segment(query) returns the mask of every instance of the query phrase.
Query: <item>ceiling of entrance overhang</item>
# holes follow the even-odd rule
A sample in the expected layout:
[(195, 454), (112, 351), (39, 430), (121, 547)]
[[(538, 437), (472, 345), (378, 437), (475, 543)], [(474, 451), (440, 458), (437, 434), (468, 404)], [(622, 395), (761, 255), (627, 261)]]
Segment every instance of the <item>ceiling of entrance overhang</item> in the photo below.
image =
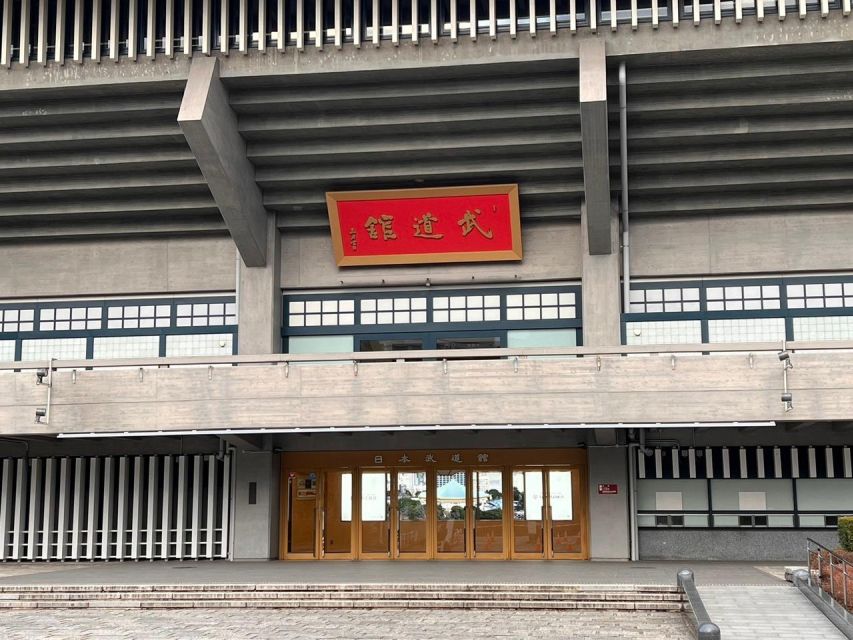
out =
[[(327, 227), (324, 194), (326, 190), (518, 182), (524, 220), (577, 216), (583, 190), (575, 60), (439, 67), (417, 70), (230, 78), (226, 82), (268, 208), (279, 213), (279, 225), (286, 228)], [(646, 58), (629, 61), (628, 119), (632, 216), (714, 214), (718, 213), (847, 210), (853, 206), (853, 61), (844, 53), (816, 57), (768, 55), (751, 49), (708, 60)], [(0, 240), (50, 236), (59, 237), (225, 231), (224, 225), (176, 121), (183, 89), (182, 82), (164, 81), (79, 89), (55, 88), (0, 93)], [(615, 66), (610, 79), (612, 188), (618, 190), (618, 108)]]

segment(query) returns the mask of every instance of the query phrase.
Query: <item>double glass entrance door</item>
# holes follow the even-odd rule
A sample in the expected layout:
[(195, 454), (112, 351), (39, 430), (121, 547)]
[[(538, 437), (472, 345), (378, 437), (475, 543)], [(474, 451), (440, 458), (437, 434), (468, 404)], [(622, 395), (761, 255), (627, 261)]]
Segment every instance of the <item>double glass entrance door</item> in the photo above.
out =
[(326, 559), (436, 559), (583, 558), (583, 521), (578, 503), (581, 495), (581, 478), (577, 469), (565, 468), (469, 468), (344, 469), (288, 472), (286, 557)]

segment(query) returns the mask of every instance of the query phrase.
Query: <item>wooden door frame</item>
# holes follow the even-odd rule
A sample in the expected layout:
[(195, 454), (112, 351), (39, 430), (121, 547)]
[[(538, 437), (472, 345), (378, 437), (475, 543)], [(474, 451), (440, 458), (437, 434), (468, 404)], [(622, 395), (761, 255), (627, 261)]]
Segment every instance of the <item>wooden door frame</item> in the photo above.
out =
[[(422, 559), (451, 560), (506, 560), (543, 559), (550, 540), (544, 540), (543, 554), (518, 554), (514, 548), (514, 495), (512, 489), (512, 473), (514, 469), (540, 469), (543, 474), (543, 482), (547, 485), (547, 470), (553, 467), (577, 471), (578, 495), (576, 514), (581, 520), (581, 553), (554, 554), (554, 559), (584, 560), (589, 558), (589, 525), (588, 468), (586, 450), (582, 448), (562, 449), (506, 449), (490, 450), (474, 449), (452, 450), (461, 451), (466, 462), (457, 466), (438, 462), (417, 464), (418, 455), (433, 453), (441, 457), (452, 451), (444, 449), (396, 451), (313, 452), (285, 452), (281, 458), (280, 481), (280, 514), (279, 558), (286, 560), (351, 560), (366, 559), (417, 560)], [(427, 471), (427, 550), (425, 554), (401, 554), (396, 557), (396, 530), (391, 530), (391, 554), (361, 554), (361, 472), (371, 470), (391, 473), (391, 527), (395, 526), (398, 471)], [(473, 479), (475, 471), (500, 470), (504, 476), (503, 553), (476, 554), (474, 550), (474, 509)], [(458, 470), (466, 472), (466, 553), (437, 554), (437, 485), (436, 472), (440, 470)], [(332, 470), (348, 471), (353, 473), (351, 553), (328, 556), (322, 552), (322, 529), (321, 510), (325, 510), (325, 473)], [(318, 495), (315, 499), (315, 554), (288, 554), (287, 550), (289, 530), (290, 472), (299, 473), (318, 473)], [(408, 454), (412, 454), (413, 465), (398, 465), (391, 462)], [(486, 451), (490, 461), (474, 463), (478, 452)], [(388, 459), (390, 464), (375, 464), (373, 458)]]

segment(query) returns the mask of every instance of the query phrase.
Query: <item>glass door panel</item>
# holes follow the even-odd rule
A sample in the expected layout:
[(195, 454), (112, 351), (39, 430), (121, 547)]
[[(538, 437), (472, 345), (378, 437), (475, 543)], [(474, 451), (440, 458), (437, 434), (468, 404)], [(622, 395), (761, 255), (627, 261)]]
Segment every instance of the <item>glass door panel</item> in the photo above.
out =
[(352, 547), (352, 471), (327, 471), (324, 476), (323, 550), (325, 555), (340, 554), (351, 554)]
[(543, 472), (539, 470), (515, 470), (513, 474), (513, 506), (514, 510), (513, 525), (513, 534), (514, 552), (524, 554), (544, 554), (544, 491)]
[(425, 554), (427, 550), (427, 477), (426, 471), (399, 471), (397, 475), (397, 502), (396, 506), (398, 517), (398, 554)]
[(390, 487), (391, 473), (379, 471), (366, 471), (361, 473), (361, 552), (367, 554), (383, 554), (390, 555)]
[(466, 539), (467, 535), (466, 517), (467, 495), (467, 472), (461, 471), (436, 471), (436, 537), (437, 545), (436, 550), (438, 554), (445, 554), (449, 553), (462, 554), (466, 553)]
[(550, 469), (548, 473), (550, 537), (551, 549), (553, 554), (568, 553), (582, 553), (582, 547), (581, 524), (575, 512), (573, 494), (575, 484), (572, 471), (564, 470)]
[(503, 553), (503, 475), (501, 471), (495, 470), (475, 470), (473, 474), (474, 528), (474, 553)]
[(317, 508), (317, 497), (318, 493), (317, 476), (316, 472), (290, 472), (288, 479), (288, 487), (287, 554), (308, 554), (316, 558)]

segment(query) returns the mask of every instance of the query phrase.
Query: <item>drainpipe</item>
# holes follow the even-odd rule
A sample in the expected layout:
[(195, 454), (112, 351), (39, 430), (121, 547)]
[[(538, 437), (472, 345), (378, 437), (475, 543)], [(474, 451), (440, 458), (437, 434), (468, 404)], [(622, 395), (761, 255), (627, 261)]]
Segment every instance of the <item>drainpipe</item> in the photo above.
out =
[(622, 238), (623, 278), (623, 313), (628, 313), (630, 308), (630, 251), (629, 218), (628, 169), (627, 138), (627, 78), (625, 62), (621, 62), (619, 68), (619, 98), (620, 132), (621, 206)]
[[(644, 446), (644, 432), (641, 428), (638, 435), (641, 442), (629, 442), (628, 447), (628, 468), (629, 516), (630, 538), (630, 561), (639, 561), (638, 545), (637, 499), (636, 501), (637, 485), (636, 481), (637, 475), (637, 452), (642, 450)], [(630, 440), (634, 440), (633, 433)]]

